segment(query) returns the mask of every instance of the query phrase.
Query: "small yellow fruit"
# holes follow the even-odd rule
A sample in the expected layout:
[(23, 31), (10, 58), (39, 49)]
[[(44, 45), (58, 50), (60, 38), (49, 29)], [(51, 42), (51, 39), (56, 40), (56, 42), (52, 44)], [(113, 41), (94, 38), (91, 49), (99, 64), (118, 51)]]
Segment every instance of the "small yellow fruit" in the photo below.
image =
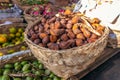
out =
[(25, 46), (21, 46), (20, 50), (26, 50), (28, 48)]
[(6, 43), (7, 42), (7, 38), (3, 35), (1, 33), (0, 38), (0, 43)]
[(16, 37), (20, 37), (21, 35), (21, 33), (17, 32), (16, 35)]
[(11, 38), (15, 38), (15, 34), (9, 34), (10, 39)]
[(17, 41), (16, 43), (15, 41), (15, 45), (17, 45), (21, 43), (21, 41)]
[(16, 33), (17, 31), (15, 27), (11, 27), (9, 30), (10, 33)]
[(16, 51), (14, 50), (10, 50), (6, 52), (9, 54), (14, 53)]
[(18, 31), (20, 33), (24, 32), (25, 31), (21, 28), (19, 28)]
[(0, 56), (3, 56), (3, 54), (4, 53), (0, 52)]

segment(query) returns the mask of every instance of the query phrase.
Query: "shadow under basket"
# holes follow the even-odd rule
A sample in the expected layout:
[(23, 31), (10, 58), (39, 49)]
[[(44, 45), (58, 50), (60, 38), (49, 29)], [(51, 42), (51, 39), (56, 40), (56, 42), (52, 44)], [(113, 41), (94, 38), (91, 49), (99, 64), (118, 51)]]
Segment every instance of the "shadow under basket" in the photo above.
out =
[(25, 40), (32, 52), (35, 57), (43, 63), (45, 67), (46, 67), (58, 76), (63, 78), (66, 79), (70, 78), (70, 77), (79, 73), (86, 69), (88, 66), (95, 62), (96, 59), (102, 55), (102, 51), (104, 50), (106, 46), (108, 41), (109, 29), (110, 28), (106, 27), (102, 36), (97, 40), (95, 42), (86, 44), (82, 46), (76, 47), (70, 49), (62, 50), (51, 50), (47, 48), (42, 47), (33, 43), (32, 41), (28, 39), (27, 34), (30, 28), (31, 28), (36, 25), (41, 21), (39, 20), (37, 21), (33, 24), (28, 26), (25, 31)]

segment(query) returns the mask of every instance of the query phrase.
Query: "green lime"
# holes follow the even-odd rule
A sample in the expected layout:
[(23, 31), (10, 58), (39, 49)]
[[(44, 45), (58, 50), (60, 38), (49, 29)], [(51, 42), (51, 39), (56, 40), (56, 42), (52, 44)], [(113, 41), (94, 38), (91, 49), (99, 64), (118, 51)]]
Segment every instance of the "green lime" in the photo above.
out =
[(17, 65), (21, 65), (20, 62), (16, 62), (15, 64), (14, 62), (14, 67), (19, 66)]
[(2, 76), (0, 76), (0, 80), (2, 80)]
[(60, 80), (62, 79), (56, 76), (52, 79), (55, 80)]
[(54, 78), (55, 76), (56, 75), (52, 73), (48, 76), (51, 78)]
[(31, 65), (29, 64), (25, 64), (22, 69), (23, 72), (29, 70), (31, 67)]
[(28, 48), (25, 46), (21, 46), (20, 50), (26, 50)]
[(10, 43), (8, 44), (9, 48), (10, 46), (14, 46), (14, 44)]
[(11, 64), (5, 64), (5, 66), (3, 66), (7, 69), (9, 69), (13, 68), (13, 65)]
[(9, 34), (9, 38), (11, 39), (15, 38), (15, 34), (11, 34), (13, 33)]
[(24, 32), (23, 28), (19, 28), (18, 31), (19, 33), (23, 33)]
[(4, 75), (3, 77), (2, 75), (2, 80), (10, 80), (10, 77), (8, 75)]
[(6, 34), (2, 34), (3, 36), (7, 38), (9, 36)]
[(7, 75), (11, 73), (11, 70), (9, 69), (5, 69), (3, 73), (5, 75)]
[(16, 35), (16, 37), (20, 37), (21, 35), (21, 33), (17, 32)]
[(10, 54), (15, 52), (15, 50), (11, 50), (13, 49), (9, 50), (8, 49), (7, 53)]
[(31, 63), (35, 66), (34, 67), (38, 68), (39, 66), (38, 61), (34, 61)]
[(10, 33), (16, 33), (17, 31), (18, 30), (14, 27), (11, 27), (9, 30)]
[(44, 68), (43, 64), (39, 64), (39, 69), (44, 69)]
[(17, 41), (16, 43), (15, 41), (15, 45), (17, 45), (21, 43), (21, 41)]
[(18, 64), (20, 65), (15, 66), (15, 70), (18, 71), (20, 71), (22, 69), (22, 65)]
[(26, 64), (28, 64), (28, 61), (22, 61), (21, 64), (23, 66)]
[(28, 76), (28, 78), (27, 76), (25, 80), (33, 80), (33, 78)]
[(27, 70), (23, 72), (24, 74), (31, 73), (31, 70)]
[(44, 74), (44, 70), (39, 70), (35, 72), (35, 75), (39, 75), (37, 76)]
[(20, 38), (20, 41), (24, 41), (24, 37), (22, 35)]
[(2, 47), (5, 47), (9, 45), (9, 43), (7, 42), (5, 43), (4, 44), (3, 42)]
[(51, 71), (47, 69), (45, 71), (45, 75), (50, 75)]
[(16, 36), (15, 40), (18, 41), (21, 39), (17, 37)]

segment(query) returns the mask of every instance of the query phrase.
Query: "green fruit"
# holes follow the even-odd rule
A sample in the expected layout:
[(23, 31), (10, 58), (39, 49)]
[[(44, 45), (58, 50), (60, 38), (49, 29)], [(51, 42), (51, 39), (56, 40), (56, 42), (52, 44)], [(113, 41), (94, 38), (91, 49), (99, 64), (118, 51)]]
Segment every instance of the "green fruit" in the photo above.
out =
[(9, 38), (11, 39), (15, 38), (15, 34), (11, 34), (13, 33), (9, 34)]
[(2, 47), (5, 47), (9, 45), (9, 43), (7, 42), (5, 43), (4, 44), (3, 42)]
[(16, 36), (15, 40), (18, 41), (21, 39), (17, 37)]
[(16, 43), (15, 41), (15, 45), (17, 45), (21, 43), (21, 41), (17, 41)]
[(52, 78), (48, 78), (47, 80), (52, 80)]
[(3, 66), (7, 69), (9, 69), (13, 68), (13, 65), (11, 64), (5, 64), (5, 66)]
[(47, 80), (49, 78), (45, 76), (45, 78), (44, 76), (42, 80)]
[(15, 27), (11, 27), (9, 30), (9, 32), (14, 34), (15, 32), (16, 34), (17, 30)]
[(10, 80), (10, 77), (8, 75), (4, 75), (3, 77), (2, 75), (2, 80)]
[(24, 31), (22, 34), (23, 38), (24, 36)]
[(28, 78), (27, 76), (25, 80), (33, 80), (33, 78), (28, 76)]
[(8, 37), (7, 34), (2, 34), (3, 36), (7, 38)]
[(21, 64), (19, 62), (15, 62), (17, 63), (14, 63), (14, 67), (18, 66), (19, 65)]
[(21, 46), (20, 50), (26, 50), (28, 48), (25, 46)]
[(39, 66), (38, 61), (34, 61), (31, 63), (35, 66), (33, 67), (39, 68)]
[(7, 53), (10, 54), (15, 52), (15, 50), (8, 50)]
[(23, 68), (22, 67), (21, 65), (17, 65), (16, 67), (15, 65), (15, 70), (18, 71), (19, 71)]
[(23, 72), (24, 74), (31, 73), (31, 70), (27, 70)]
[(54, 78), (55, 76), (52, 72), (49, 76), (50, 78)]
[(28, 61), (23, 61), (22, 60), (21, 65), (25, 66), (23, 65), (28, 64)]
[(22, 35), (20, 38), (20, 41), (24, 41), (24, 37)]
[(25, 64), (22, 69), (23, 72), (29, 70), (31, 67), (31, 65), (29, 64)]
[(18, 31), (19, 33), (23, 33), (25, 31), (21, 28), (19, 28)]
[(20, 78), (13, 78), (13, 80), (23, 80)]
[(44, 70), (39, 70), (35, 72), (35, 75), (41, 76), (40, 75), (44, 74)]
[(10, 43), (7, 45), (10, 47), (15, 45), (11, 43)]
[(3, 73), (5, 75), (7, 75), (11, 73), (11, 70), (9, 69), (5, 69)]
[(16, 37), (20, 37), (21, 35), (21, 33), (17, 32), (16, 35)]
[(62, 79), (56, 76), (52, 79), (55, 80), (60, 80)]
[(44, 68), (43, 64), (39, 64), (39, 69), (44, 69)]
[(0, 76), (0, 80), (2, 80), (2, 76)]
[(50, 75), (51, 71), (50, 73), (50, 70), (46, 69), (45, 71), (45, 75)]

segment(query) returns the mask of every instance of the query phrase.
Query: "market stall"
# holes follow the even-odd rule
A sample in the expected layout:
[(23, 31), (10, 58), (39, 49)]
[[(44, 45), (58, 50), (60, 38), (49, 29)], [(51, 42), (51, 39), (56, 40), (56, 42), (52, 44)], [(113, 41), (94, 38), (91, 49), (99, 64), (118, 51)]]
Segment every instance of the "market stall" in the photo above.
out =
[[(87, 0), (86, 1), (82, 0), (60, 0), (62, 1), (56, 0), (4, 0), (0, 0), (0, 55), (0, 80), (79, 80), (93, 70), (113, 56), (119, 52), (120, 52), (120, 35), (119, 20), (120, 22), (119, 14), (119, 10), (112, 16), (112, 13), (109, 15), (105, 14), (97, 15), (97, 13), (104, 12), (102, 6), (106, 3), (106, 9), (108, 9), (110, 5), (114, 11), (114, 4), (117, 3), (117, 0), (112, 2), (107, 1), (107, 2), (97, 2), (90, 0), (90, 4)], [(109, 16), (109, 19), (106, 18), (105, 15)], [(112, 17), (111, 20), (110, 22), (110, 16)], [(108, 23), (111, 22), (112, 20), (112, 23)], [(119, 8), (120, 7), (116, 5)]]

